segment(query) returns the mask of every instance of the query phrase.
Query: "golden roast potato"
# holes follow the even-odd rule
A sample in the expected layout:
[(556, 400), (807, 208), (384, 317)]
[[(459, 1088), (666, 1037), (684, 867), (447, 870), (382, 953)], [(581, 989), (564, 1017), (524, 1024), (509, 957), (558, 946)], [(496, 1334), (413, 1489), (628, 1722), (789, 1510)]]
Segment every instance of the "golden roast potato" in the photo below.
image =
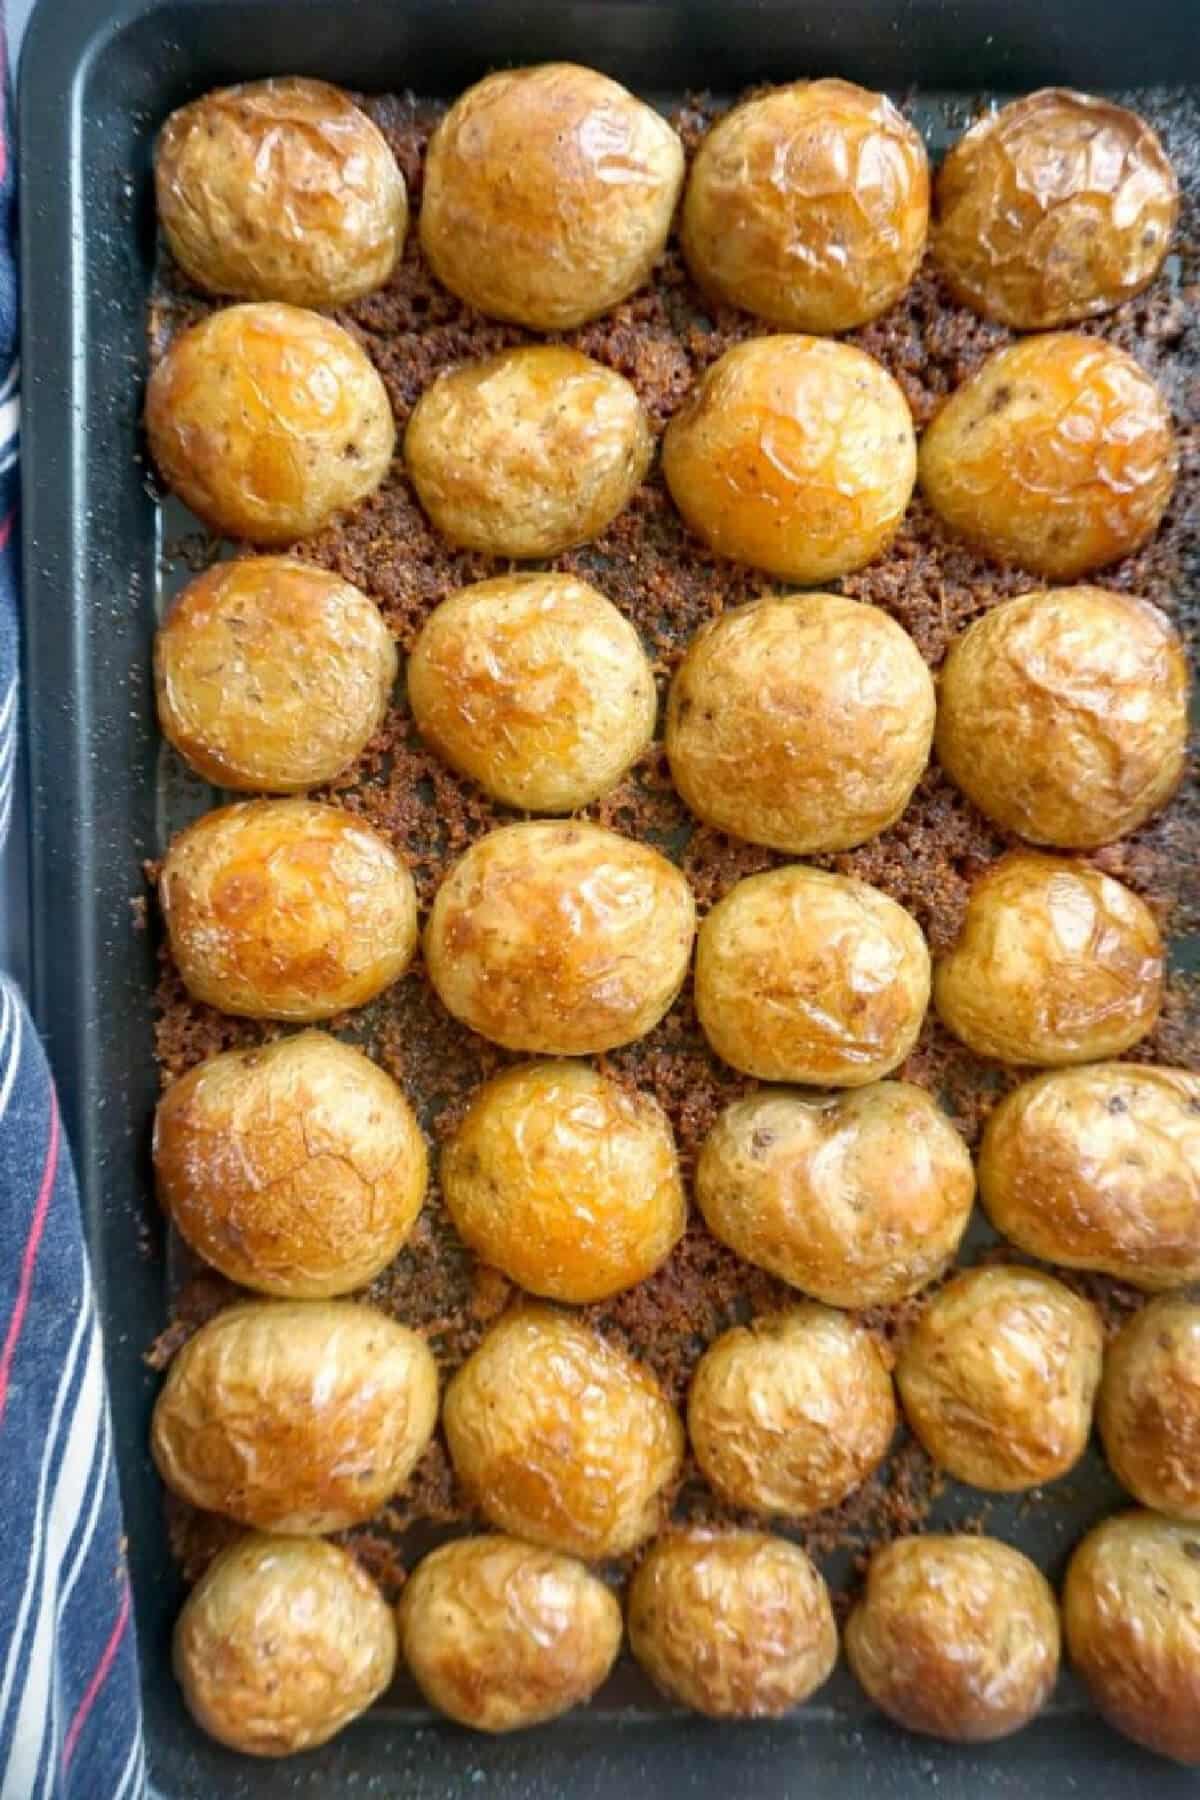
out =
[(586, 1701), (605, 1680), (620, 1649), (622, 1630), (621, 1608), (612, 1592), (574, 1558), (500, 1534), (455, 1540), (424, 1556), (405, 1584), (397, 1614), (402, 1655), (429, 1703), (458, 1722), (478, 1730), (500, 1733), (545, 1722)]
[(962, 1138), (926, 1092), (907, 1083), (888, 1081), (829, 1096), (813, 1097), (777, 1090), (757, 1093), (725, 1107), (701, 1149), (695, 1175), (696, 1199), (711, 1232), (743, 1258), (830, 1305), (854, 1308), (892, 1303), (915, 1293), (938, 1275), (954, 1257), (971, 1213), (975, 1182), (971, 1159)]
[(458, 1020), (505, 1048), (555, 1055), (598, 1053), (642, 1036), (656, 1024), (676, 998), (685, 977), (695, 929), (695, 904), (685, 877), (652, 848), (583, 821), (521, 823), (496, 830), (477, 842), (450, 870), (436, 896), (424, 939), (428, 973), (444, 1005)]
[(1102, 1381), (1097, 1400), (1097, 1423), (1108, 1460), (1119, 1480), (1141, 1504), (1177, 1518), (1200, 1521), (1200, 1291), (1161, 1295), (1132, 1317), (1107, 1348)]
[(444, 1397), (443, 1424), (455, 1471), (469, 1498), (493, 1525), (535, 1543), (592, 1560), (624, 1555), (652, 1535), (659, 1525), (667, 1490), (679, 1475), (685, 1441), (681, 1420), (651, 1371), (576, 1318), (548, 1307), (528, 1305), (504, 1315), (453, 1378)]
[(1085, 1450), (1091, 1429), (1093, 1402), (1101, 1372), (1103, 1333), (1097, 1310), (1051, 1276), (1027, 1267), (993, 1265), (960, 1272), (934, 1297), (901, 1349), (895, 1375), (907, 1420), (934, 1461), (957, 1479), (994, 1492), (1014, 1492), (1050, 1481), (1071, 1469)]
[(763, 1080), (851, 1087), (872, 1082), (901, 1064), (915, 1043), (929, 999), (930, 966), (927, 947), (917, 924), (897, 903), (865, 882), (795, 864), (741, 880), (705, 918), (697, 942), (695, 1001), (700, 1023), (715, 1053), (735, 1068)]
[(191, 995), (230, 1014), (295, 1021), (323, 1020), (370, 1000), (399, 977), (411, 962), (417, 936), (415, 888), (408, 870), (385, 840), (360, 819), (340, 808), (299, 799), (248, 801), (207, 813), (171, 841), (157, 886), (172, 956)]
[(440, 1178), (447, 1209), (458, 1233), (477, 1255), (529, 1292), (560, 1301), (585, 1302), (605, 1298), (639, 1282), (660, 1266), (681, 1236), (686, 1222), (686, 1203), (672, 1131), (665, 1113), (649, 1095), (629, 1090), (583, 1063), (551, 1060), (507, 1069), (482, 1087), (441, 1154)]
[(1060, 1624), (1053, 1590), (1035, 1565), (1017, 1550), (989, 1536), (931, 1534), (897, 1539), (873, 1552), (864, 1591), (845, 1627), (845, 1649), (851, 1669), (873, 1703), (904, 1729), (958, 1742), (985, 1742), (1006, 1736), (1028, 1723), (1049, 1699), (1055, 1684), (1060, 1656)]
[(937, 175), (933, 255), (955, 296), (984, 315), (1019, 330), (1046, 329), (1106, 312), (1146, 286), (1163, 264), (1179, 210), (1175, 173), (1154, 130), (1136, 114), (1105, 99), (1061, 88), (1047, 88), (1028, 95), (980, 119), (947, 154)]
[(901, 815), (928, 761), (935, 716), (934, 684), (927, 668), (908, 633), (880, 609), (830, 593), (761, 599), (723, 614), (694, 638), (670, 688), (665, 743), (675, 785), (691, 810), (705, 822), (738, 837), (798, 855), (849, 848), (883, 831)]
[(767, 336), (735, 345), (707, 370), (668, 427), (663, 440), (663, 469), (670, 492), (686, 523), (712, 551), (801, 584), (815, 584), (865, 566), (885, 549), (897, 530), (911, 496), (917, 466), (912, 417), (900, 386), (878, 362), (856, 347), (805, 336)]
[(687, 1430), (700, 1470), (719, 1497), (732, 1506), (762, 1513), (800, 1517), (835, 1505), (860, 1486), (885, 1458), (896, 1428), (897, 1412), (888, 1364), (871, 1332), (844, 1313), (811, 1303), (727, 1331), (710, 1346), (695, 1369), (689, 1396)]
[(589, 584), (565, 573), (507, 575), (469, 586), (442, 602), (427, 619), (407, 663), (409, 705), (422, 736), (455, 769), (477, 781), (494, 799), (517, 810), (564, 814), (582, 808), (614, 787), (649, 746), (655, 726), (657, 699), (653, 673), (635, 629), (606, 598)]
[(403, 249), (407, 225), (407, 196), (403, 176), (381, 131), (342, 91), (324, 82), (294, 77), (264, 80), (213, 91), (169, 115), (154, 151), (157, 218), (172, 254), (189, 279), (210, 292), (314, 307), (339, 306), (386, 283)]
[(981, 552), (1056, 580), (1067, 581), (1113, 562), (1143, 545), (1155, 532), (1173, 491), (1178, 457), (1169, 411), (1157, 386), (1129, 355), (1096, 337), (1067, 333), (1029, 337), (994, 352), (968, 381), (953, 393), (923, 434), (919, 463), (921, 490), (945, 523)]
[(494, 72), (462, 94), (433, 133), (425, 165), (420, 224), (421, 247), (440, 282), (481, 313), (544, 331), (568, 330), (611, 309), (644, 283), (664, 247), (685, 171), (682, 145), (667, 121), (617, 83), (595, 71), (565, 62)]
[(944, 769), (980, 810), (1008, 831), (1032, 842), (1072, 849), (1094, 848), (1134, 830), (1167, 801), (1183, 773), (1188, 731), (1188, 674), (1186, 654), (1175, 628), (1146, 601), (1113, 591), (1083, 586), (1030, 593), (997, 605), (976, 622), (953, 644), (940, 676), (936, 738), (937, 755)]
[(390, 1686), (396, 1659), (396, 1628), (391, 1612), (372, 1581), (347, 1551), (326, 1541), (249, 1534), (222, 1551), (189, 1594), (176, 1625), (173, 1646), (174, 1670), (190, 1712), (204, 1731), (236, 1751), (257, 1756), (283, 1756), (322, 1745), (373, 1703)]
[(1016, 1064), (1073, 1064), (1118, 1055), (1147, 1035), (1157, 1021), (1163, 994), (1164, 958), (1159, 928), (1145, 903), (1128, 888), (1089, 864), (1018, 850), (992, 863), (972, 887), (959, 939), (933, 970), (935, 1008), (947, 1028), (977, 1054)]
[(166, 1487), (195, 1505), (258, 1528), (299, 1536), (338, 1531), (368, 1519), (401, 1488), (429, 1441), (437, 1419), (438, 1385), (434, 1361), (422, 1338), (374, 1309), (348, 1301), (277, 1301), (251, 1301), (228, 1308), (203, 1325), (173, 1358), (154, 1410), (150, 1446)]
[(352, 507), (380, 487), (394, 450), (395, 428), (387, 393), (377, 371), (353, 337), (329, 318), (285, 304), (261, 303), (223, 307), (178, 335), (150, 376), (144, 417), (152, 456), (165, 483), (215, 532), (263, 545), (283, 544), (315, 534), (334, 514)]

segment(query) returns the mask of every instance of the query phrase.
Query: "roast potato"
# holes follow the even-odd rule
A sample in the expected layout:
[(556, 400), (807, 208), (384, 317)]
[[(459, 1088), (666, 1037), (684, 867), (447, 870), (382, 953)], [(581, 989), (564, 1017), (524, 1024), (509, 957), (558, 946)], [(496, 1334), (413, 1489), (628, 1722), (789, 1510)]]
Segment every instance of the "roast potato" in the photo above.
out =
[(1177, 1518), (1200, 1521), (1200, 1292), (1161, 1295), (1132, 1317), (1108, 1346), (1097, 1404), (1097, 1423), (1108, 1460), (1119, 1480), (1141, 1504)]

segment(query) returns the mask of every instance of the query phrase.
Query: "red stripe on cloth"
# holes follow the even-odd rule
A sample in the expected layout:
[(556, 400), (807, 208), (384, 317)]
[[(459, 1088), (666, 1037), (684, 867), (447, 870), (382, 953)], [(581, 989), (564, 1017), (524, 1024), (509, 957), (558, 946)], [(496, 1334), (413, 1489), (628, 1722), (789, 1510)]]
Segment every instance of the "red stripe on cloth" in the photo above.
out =
[[(6, 546), (12, 533), (17, 514), (17, 509), (13, 508), (0, 524), (0, 551)], [(0, 179), (2, 179), (3, 169), (3, 139), (0, 137)]]
[(130, 1618), (130, 1588), (126, 1581), (117, 1617), (112, 1631), (75, 1713), (65, 1737), (62, 1754), (62, 1767), (65, 1774), (72, 1758), (81, 1732), (99, 1692), (111, 1668)]
[(60, 1132), (57, 1099), (52, 1089), (50, 1097), (50, 1135), (43, 1171), (22, 1259), (17, 1296), (0, 1356), (0, 1420), (2, 1422), (7, 1401), (12, 1364), (28, 1306), (37, 1254), (44, 1228), (58, 1164)]

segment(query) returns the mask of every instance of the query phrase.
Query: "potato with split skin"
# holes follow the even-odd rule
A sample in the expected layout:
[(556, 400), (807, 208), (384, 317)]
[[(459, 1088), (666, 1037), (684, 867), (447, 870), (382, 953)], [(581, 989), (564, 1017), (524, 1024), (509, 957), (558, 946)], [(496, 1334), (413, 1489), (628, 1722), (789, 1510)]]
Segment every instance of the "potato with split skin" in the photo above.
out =
[(1200, 1288), (1161, 1296), (1132, 1317), (1108, 1346), (1097, 1404), (1097, 1423), (1108, 1461), (1120, 1481), (1142, 1505), (1177, 1518), (1200, 1522)]

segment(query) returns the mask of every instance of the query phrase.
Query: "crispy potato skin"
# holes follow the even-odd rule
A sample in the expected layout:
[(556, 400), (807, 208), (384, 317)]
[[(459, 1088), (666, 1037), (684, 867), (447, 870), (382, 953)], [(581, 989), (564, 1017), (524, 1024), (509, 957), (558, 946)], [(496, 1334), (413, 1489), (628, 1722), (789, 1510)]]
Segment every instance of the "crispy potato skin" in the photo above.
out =
[(311, 307), (338, 306), (370, 292), (388, 280), (404, 246), (408, 214), (405, 181), (381, 132), (344, 92), (324, 82), (294, 77), (260, 81), (214, 91), (169, 115), (154, 152), (157, 217), (175, 260), (194, 283), (210, 292)]
[(189, 1595), (175, 1627), (172, 1662), (187, 1705), (198, 1724), (216, 1740), (243, 1754), (279, 1758), (323, 1744), (372, 1704), (390, 1685), (396, 1661), (396, 1629), (392, 1614), (372, 1581), (348, 1552), (328, 1542), (250, 1534), (221, 1551)]
[(374, 602), (340, 576), (293, 558), (266, 556), (216, 564), (189, 583), (155, 635), (154, 670), (159, 722), (165, 736), (196, 772), (216, 786), (251, 792), (293, 793), (330, 781), (355, 760), (384, 718), (397, 674), (396, 647)]
[(1150, 1291), (1200, 1280), (1200, 1073), (1124, 1062), (1055, 1071), (1022, 1085), (1004, 1099), (989, 1117), (979, 1156), (980, 1197), (994, 1226), (1023, 1250), (1056, 1264), (1101, 1271)]
[(743, 1258), (830, 1305), (855, 1308), (892, 1303), (919, 1291), (952, 1260), (970, 1217), (975, 1185), (971, 1156), (958, 1133), (924, 1090), (903, 1082), (881, 1082), (842, 1094), (811, 1098), (784, 1091), (762, 1092), (732, 1103), (722, 1112), (700, 1151), (695, 1178), (696, 1199), (710, 1231)]
[(416, 901), (411, 875), (389, 846), (374, 830), (340, 808), (299, 799), (248, 801), (207, 813), (171, 841), (157, 888), (173, 957), (191, 996), (232, 1014), (295, 1021), (324, 1020), (375, 997), (407, 969), (417, 942)]
[(1073, 849), (1096, 848), (1135, 829), (1169, 800), (1183, 772), (1188, 734), (1188, 673), (1186, 653), (1173, 625), (1151, 604), (1118, 592), (1082, 586), (1029, 593), (998, 605), (973, 624), (952, 646), (939, 679), (936, 748), (940, 764), (977, 807), (1006, 830), (1034, 843)]
[(1018, 330), (1044, 330), (1107, 312), (1145, 287), (1158, 272), (1167, 253), (1178, 214), (1178, 183), (1157, 135), (1138, 115), (1109, 101), (1067, 89), (1051, 88), (1035, 92), (981, 118), (948, 153), (938, 171), (933, 256), (956, 298), (983, 314)]
[(433, 1433), (439, 1396), (436, 1366), (422, 1338), (374, 1309), (348, 1301), (277, 1301), (251, 1301), (226, 1309), (203, 1326), (174, 1357), (154, 1409), (151, 1448), (162, 1479), (171, 1491), (199, 1506), (260, 1529), (305, 1536), (337, 1531), (366, 1520), (402, 1487)]
[(878, 317), (904, 293), (920, 264), (928, 226), (930, 187), (928, 160), (921, 137), (886, 97), (837, 78), (783, 86), (733, 108), (706, 135), (692, 165), (681, 214), (680, 240), (693, 277), (715, 300), (746, 309), (784, 329), (817, 334), (846, 331)]
[(545, 1722), (586, 1701), (605, 1680), (619, 1652), (622, 1635), (622, 1613), (614, 1594), (576, 1559), (498, 1534), (455, 1540), (425, 1556), (405, 1584), (397, 1615), (403, 1657), (429, 1703), (462, 1725), (498, 1734)]
[(1141, 1504), (1179, 1519), (1200, 1521), (1200, 1290), (1166, 1294), (1151, 1302), (1129, 1320), (1108, 1347), (1097, 1402), (1097, 1424), (1110, 1465), (1120, 1481)]
[(921, 490), (945, 524), (985, 554), (1058, 581), (1068, 581), (1115, 561), (1145, 543), (1155, 532), (1173, 491), (1179, 458), (1169, 412), (1156, 383), (1126, 353), (1094, 337), (1064, 333), (1029, 337), (997, 351), (946, 402), (923, 435), (918, 466)]
[(897, 1412), (889, 1368), (872, 1333), (843, 1313), (812, 1303), (727, 1331), (710, 1346), (696, 1368), (688, 1398), (688, 1433), (698, 1464), (713, 1490), (729, 1504), (764, 1514), (800, 1517), (838, 1504), (864, 1482), (886, 1455), (896, 1428)]
[(687, 525), (715, 552), (799, 583), (812, 584), (859, 569), (880, 554), (894, 536), (910, 499), (917, 467), (912, 418), (901, 388), (881, 365), (859, 348), (809, 336), (768, 336), (735, 345), (704, 373), (682, 408), (672, 418), (663, 437), (662, 466), (670, 492)]
[(550, 1307), (529, 1305), (504, 1315), (449, 1383), (443, 1410), (443, 1425), (457, 1476), (469, 1496), (493, 1525), (541, 1545), (590, 1560), (623, 1555), (652, 1535), (660, 1522), (665, 1492), (679, 1475), (684, 1447), (683, 1423), (651, 1372), (589, 1327)]
[(933, 992), (936, 1009), (946, 1027), (978, 1054), (1013, 1064), (1069, 1065), (1115, 1056), (1133, 1046), (1153, 1028), (1161, 1007), (1164, 976), (1163, 945), (1153, 915), (1137, 895), (1093, 865), (1018, 850), (990, 865), (971, 890), (960, 938), (934, 969)]
[(763, 1080), (854, 1087), (879, 1079), (904, 1061), (916, 1040), (929, 998), (930, 964), (924, 939), (913, 918), (888, 897), (865, 882), (796, 864), (741, 880), (707, 916), (698, 935), (694, 998), (700, 1023), (715, 1053), (735, 1068)]
[(478, 782), (492, 797), (516, 810), (566, 814), (591, 802), (614, 787), (648, 747), (654, 730), (658, 702), (653, 673), (635, 629), (599, 591), (573, 576), (551, 573), (503, 576), (469, 586), (442, 602), (429, 616), (407, 662), (409, 703), (421, 734), (451, 766)]
[(1093, 1403), (1101, 1372), (1103, 1333), (1097, 1310), (1051, 1276), (1023, 1267), (996, 1265), (963, 1271), (934, 1297), (900, 1352), (895, 1375), (907, 1420), (933, 1459), (957, 1479), (993, 1492), (1015, 1492), (1050, 1481), (1067, 1472), (1085, 1451), (1091, 1427)]
[(354, 506), (377, 488), (387, 472), (395, 443), (395, 426), (383, 380), (356, 341), (338, 325), (316, 313), (283, 304), (257, 303), (221, 308), (178, 335), (152, 373), (146, 393), (145, 422), (152, 454), (163, 480), (213, 531), (261, 545), (285, 544), (314, 534), (337, 512)]
[(668, 1697), (713, 1718), (755, 1718), (779, 1716), (810, 1697), (829, 1677), (837, 1657), (837, 1632), (825, 1582), (802, 1549), (783, 1539), (752, 1531), (720, 1533), (693, 1529), (664, 1535), (652, 1547), (630, 1584), (627, 1613), (631, 1650), (647, 1674)]
[(1050, 1697), (1058, 1672), (1061, 1632), (1053, 1590), (1035, 1565), (1013, 1548), (990, 1537), (929, 1535), (897, 1539), (877, 1550), (871, 1558), (865, 1590), (845, 1626), (845, 1650), (852, 1671), (875, 1705), (905, 1729), (957, 1742), (985, 1742), (1006, 1736), (1030, 1722)]
[(642, 1036), (658, 1022), (677, 996), (686, 974), (695, 928), (695, 903), (684, 876), (653, 849), (586, 822), (537, 822), (501, 827), (476, 843), (451, 869), (435, 898), (425, 935), (425, 963), (441, 1001), (456, 1018), (505, 1048), (551, 1055), (580, 1055), (603, 1051)]
[(296, 1299), (333, 1297), (364, 1285), (391, 1260), (411, 1233), (425, 1194), (427, 1151), (414, 1115), (396, 1083), (363, 1053), (321, 1032), (309, 1031), (262, 1046), (224, 1052), (197, 1065), (170, 1086), (157, 1107), (154, 1131), (154, 1160), (159, 1200), (189, 1245), (230, 1279), (261, 1293)]
[(461, 95), (433, 133), (426, 159), (420, 221), (421, 246), (438, 280), (480, 312), (546, 332), (570, 329), (611, 309), (644, 283), (664, 247), (685, 173), (682, 145), (667, 121), (615, 82), (593, 70), (564, 62), (493, 73)]

